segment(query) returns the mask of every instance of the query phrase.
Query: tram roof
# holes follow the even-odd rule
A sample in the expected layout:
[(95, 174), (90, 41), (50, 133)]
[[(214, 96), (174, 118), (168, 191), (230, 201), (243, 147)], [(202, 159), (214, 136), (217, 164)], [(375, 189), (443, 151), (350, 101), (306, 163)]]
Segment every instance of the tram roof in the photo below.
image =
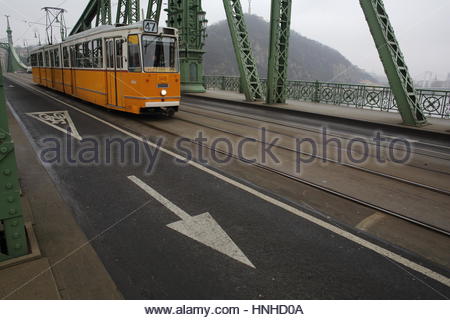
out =
[[(81, 39), (98, 34), (117, 31), (121, 31), (137, 29), (143, 31), (143, 20), (130, 25), (121, 26), (113, 25), (103, 25), (72, 35), (67, 38), (62, 42), (63, 43), (74, 41)], [(167, 30), (176, 30), (175, 28), (163, 27), (158, 27), (158, 34), (167, 34)], [(56, 44), (48, 45), (43, 45), (34, 49), (33, 51), (38, 51), (50, 46), (61, 44), (61, 43)]]

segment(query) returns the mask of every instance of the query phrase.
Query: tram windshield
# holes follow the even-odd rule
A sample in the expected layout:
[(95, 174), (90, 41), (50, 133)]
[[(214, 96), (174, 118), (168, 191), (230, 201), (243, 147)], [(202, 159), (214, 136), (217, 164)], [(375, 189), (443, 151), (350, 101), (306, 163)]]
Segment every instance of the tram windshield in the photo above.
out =
[(145, 72), (178, 72), (178, 66), (176, 46), (176, 39), (169, 37), (162, 37), (146, 35), (143, 35), (142, 40), (143, 55), (144, 69)]

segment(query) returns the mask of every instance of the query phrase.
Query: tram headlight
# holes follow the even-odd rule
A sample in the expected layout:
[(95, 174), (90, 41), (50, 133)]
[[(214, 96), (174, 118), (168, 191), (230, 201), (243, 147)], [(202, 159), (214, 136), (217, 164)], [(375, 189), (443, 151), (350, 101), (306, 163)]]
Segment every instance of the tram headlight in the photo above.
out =
[(167, 95), (167, 91), (165, 90), (161, 90), (161, 94), (162, 96), (166, 96)]

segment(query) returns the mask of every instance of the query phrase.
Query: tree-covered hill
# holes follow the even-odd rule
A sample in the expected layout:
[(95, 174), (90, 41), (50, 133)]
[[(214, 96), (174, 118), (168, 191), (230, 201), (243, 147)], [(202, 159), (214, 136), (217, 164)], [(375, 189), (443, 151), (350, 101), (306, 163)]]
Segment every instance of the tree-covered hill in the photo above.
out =
[[(317, 80), (327, 82), (362, 83), (376, 83), (376, 80), (369, 74), (355, 66), (341, 54), (336, 50), (322, 44), (318, 42), (307, 38), (292, 30), (290, 41), (289, 72), (289, 80)], [(208, 36), (206, 45), (205, 66), (205, 73), (208, 75), (239, 75), (227, 22), (222, 21), (208, 27)], [(267, 68), (269, 41), (269, 23), (262, 18), (254, 15), (247, 15), (246, 18), (250, 36), (261, 77), (265, 79), (267, 72)]]

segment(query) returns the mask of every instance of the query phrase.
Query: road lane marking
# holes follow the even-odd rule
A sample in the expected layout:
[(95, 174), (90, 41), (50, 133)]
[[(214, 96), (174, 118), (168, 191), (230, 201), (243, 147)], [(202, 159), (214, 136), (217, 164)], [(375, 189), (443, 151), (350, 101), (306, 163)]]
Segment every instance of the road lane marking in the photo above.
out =
[(180, 221), (166, 225), (170, 228), (190, 238), (207, 246), (244, 264), (253, 268), (256, 268), (229, 236), (220, 226), (208, 212), (197, 216), (191, 216), (183, 210), (152, 188), (147, 184), (135, 176), (129, 176), (128, 179), (130, 180), (181, 219)]
[(378, 212), (375, 213), (364, 219), (357, 225), (356, 226), (357, 229), (359, 229), (363, 231), (367, 231), (373, 226), (379, 222), (384, 218), (386, 217), (386, 215)]
[(64, 111), (35, 112), (25, 114), (29, 116), (60, 131), (71, 136), (80, 141), (83, 140), (70, 116), (69, 112), (64, 110)]
[[(342, 237), (366, 248), (382, 256), (392, 260), (404, 266), (430, 278), (443, 284), (450, 287), (450, 279), (447, 277), (384, 248), (370, 242), (362, 238), (302, 211), (292, 206), (264, 194), (235, 180), (229, 178), (213, 170), (208, 168), (203, 165), (188, 159), (165, 148), (159, 147), (160, 151), (172, 157), (192, 166), (221, 180), (253, 195), (275, 206), (277, 206), (291, 213)], [(17, 84), (36, 92), (71, 108), (116, 130), (126, 135), (150, 146), (158, 149), (157, 145), (137, 135), (123, 129), (109, 122), (87, 112), (77, 107), (63, 101), (51, 95), (25, 84), (12, 80)]]

